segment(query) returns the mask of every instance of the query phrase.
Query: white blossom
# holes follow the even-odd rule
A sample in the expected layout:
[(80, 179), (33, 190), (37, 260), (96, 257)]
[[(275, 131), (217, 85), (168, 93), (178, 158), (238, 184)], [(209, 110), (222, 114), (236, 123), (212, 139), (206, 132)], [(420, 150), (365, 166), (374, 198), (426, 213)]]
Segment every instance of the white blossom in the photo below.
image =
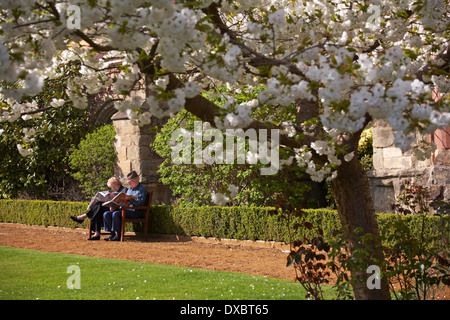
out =
[(228, 50), (223, 59), (224, 59), (225, 64), (231, 67), (237, 67), (239, 63), (238, 61), (238, 57), (241, 53), (241, 52), (240, 48), (236, 45), (232, 45)]
[(31, 155), (32, 153), (33, 155), (33, 150), (30, 148), (27, 149), (22, 146), (21, 144), (17, 144), (17, 148), (19, 152), (23, 157), (27, 157)]
[(201, 90), (200, 86), (194, 82), (190, 81), (185, 84), (183, 89), (185, 94), (185, 97), (188, 98), (193, 98), (198, 95), (200, 94)]
[(351, 161), (352, 160), (354, 156), (354, 152), (350, 152), (352, 153), (349, 153), (344, 156), (344, 160), (347, 162)]
[[(350, 6), (346, 1), (276, 1), (256, 0), (229, 2), (223, 0), (217, 8), (224, 25), (219, 27), (208, 19), (205, 10), (214, 0), (186, 2), (158, 0), (54, 1), (55, 12), (48, 10), (30, 0), (5, 0), (0, 3), (0, 22), (2, 30), (0, 41), (0, 80), (7, 82), (0, 90), (0, 121), (27, 120), (38, 117), (39, 113), (23, 114), (38, 109), (35, 104), (21, 100), (25, 96), (33, 96), (42, 90), (45, 78), (56, 78), (63, 75), (57, 66), (80, 61), (80, 74), (68, 80), (65, 93), (68, 97), (51, 99), (47, 104), (56, 108), (68, 103), (82, 109), (88, 108), (87, 95), (100, 93), (102, 89), (111, 88), (116, 108), (127, 113), (133, 124), (140, 125), (149, 124), (151, 116), (161, 118), (183, 110), (187, 100), (202, 94), (203, 88), (227, 86), (232, 93), (252, 92), (254, 88), (263, 88), (254, 100), (245, 102), (229, 99), (215, 119), (216, 126), (222, 129), (248, 127), (255, 120), (282, 128), (291, 139), (302, 134), (314, 138), (313, 144), (300, 147), (294, 158), (315, 180), (332, 179), (336, 176), (336, 168), (342, 160), (350, 161), (352, 153), (337, 155), (335, 146), (341, 134), (357, 132), (365, 126), (368, 119), (387, 121), (394, 131), (394, 143), (405, 151), (414, 143), (412, 132), (419, 127), (429, 133), (449, 125), (448, 99), (436, 104), (434, 98), (447, 95), (450, 89), (448, 75), (437, 71), (446, 64), (438, 55), (445, 50), (448, 3), (442, 0), (429, 0), (421, 4), (391, 0), (370, 2), (370, 8), (379, 8), (379, 16), (369, 24), (370, 15), (367, 6)], [(92, 42), (80, 41), (79, 34), (67, 28), (67, 8), (70, 3), (81, 8), (81, 32)], [(320, 111), (313, 123), (288, 123), (301, 117), (311, 104)], [(169, 90), (167, 72), (171, 72), (182, 84), (175, 89)], [(427, 65), (432, 65), (433, 75), (417, 79), (416, 73)], [(314, 163), (313, 153), (324, 155), (326, 163)], [(148, 87), (148, 74), (157, 70), (155, 83)], [(135, 93), (146, 85), (149, 94), (144, 98)], [(324, 136), (315, 136), (316, 131), (309, 127), (325, 129)], [(407, 9), (413, 14), (407, 18), (397, 14)], [(30, 146), (20, 146), (19, 151), (28, 155)], [(91, 44), (110, 49), (98, 51)], [(146, 66), (147, 59), (159, 63)], [(297, 132), (296, 128), (305, 128), (304, 132)], [(376, 40), (383, 45), (374, 47)]]
[(53, 98), (50, 104), (52, 107), (57, 108), (63, 106), (65, 104), (65, 100), (63, 99), (59, 99)]
[(211, 199), (214, 204), (218, 206), (225, 206), (230, 200), (230, 198), (225, 195), (221, 193), (215, 192), (213, 191), (211, 194)]
[(228, 187), (228, 191), (230, 192), (230, 197), (232, 198), (236, 197), (237, 193), (238, 195), (239, 190), (240, 189), (236, 186), (232, 184)]
[(269, 15), (269, 23), (281, 29), (282, 28), (286, 26), (286, 20), (285, 11), (282, 9), (280, 9), (275, 12)]

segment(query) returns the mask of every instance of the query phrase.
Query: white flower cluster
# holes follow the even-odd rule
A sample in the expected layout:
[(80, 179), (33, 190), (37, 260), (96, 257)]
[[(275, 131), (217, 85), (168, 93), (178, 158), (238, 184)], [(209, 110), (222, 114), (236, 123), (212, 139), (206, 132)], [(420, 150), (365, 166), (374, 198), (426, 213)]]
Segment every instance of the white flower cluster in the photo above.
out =
[[(195, 83), (191, 81), (188, 81), (183, 88), (178, 88), (173, 91), (174, 97), (169, 99), (168, 101), (164, 101), (160, 99), (155, 95), (152, 95), (146, 98), (146, 105), (149, 109), (149, 114), (158, 118), (162, 118), (178, 112), (183, 109), (187, 99), (193, 98), (200, 93), (200, 87)], [(156, 87), (163, 89), (165, 89), (169, 81), (168, 77), (160, 77), (155, 82)], [(149, 88), (154, 91), (155, 87), (151, 85)]]
[[(332, 142), (329, 142), (321, 140), (316, 140), (310, 144), (310, 147), (304, 146), (301, 148), (295, 150), (295, 158), (299, 167), (305, 168), (305, 172), (310, 175), (311, 179), (317, 182), (321, 182), (324, 180), (329, 181), (337, 177), (337, 172), (336, 168), (341, 165), (342, 161), (337, 156), (335, 147)], [(327, 157), (328, 161), (322, 165), (318, 165), (312, 160), (313, 156), (312, 150), (319, 155)], [(352, 152), (347, 154), (343, 157), (344, 161), (348, 162), (352, 160), (354, 156), (354, 152)]]
[(280, 9), (275, 12), (271, 14), (269, 14), (268, 20), (269, 24), (273, 25), (275, 27), (280, 29), (284, 28), (287, 24), (286, 19), (286, 12), (283, 10), (285, 9)]
[[(316, 99), (312, 93), (310, 87), (309, 82), (302, 79), (296, 75), (291, 73), (284, 66), (273, 68), (274, 76), (268, 79), (267, 82), (266, 91), (260, 91), (258, 98), (261, 104), (267, 104), (275, 106), (279, 105), (283, 107), (286, 107), (294, 103), (298, 100), (304, 100), (315, 101)], [(285, 84), (277, 78), (280, 77), (287, 78), (291, 84)]]
[(449, 92), (450, 90), (450, 83), (449, 78), (443, 75), (438, 75), (440, 76), (433, 75), (431, 78), (431, 80), (438, 92), (442, 93), (444, 94)]
[(309, 175), (312, 181), (321, 182), (325, 179), (329, 181), (337, 176), (337, 171), (331, 168), (332, 167), (327, 165), (321, 166), (317, 165), (312, 159), (312, 153), (307, 146), (303, 146), (303, 148), (295, 149), (296, 155), (295, 153), (295, 158), (299, 167), (304, 168), (306, 173)]
[(236, 112), (228, 113), (222, 120), (216, 116), (214, 120), (215, 120), (215, 124), (219, 129), (236, 128), (244, 128), (251, 124), (253, 120), (250, 116), (251, 110), (259, 104), (257, 98), (252, 100), (245, 103), (242, 103), (236, 106)]
[(195, 27), (198, 20), (198, 14), (189, 8), (184, 8), (179, 11), (171, 9), (167, 7), (163, 9), (151, 7), (147, 15), (148, 23), (157, 34), (160, 37), (158, 51), (162, 53), (163, 58), (161, 62), (162, 67), (170, 71), (177, 72), (183, 72), (185, 69), (185, 65), (189, 58), (189, 54), (186, 50), (187, 46), (196, 47), (200, 45), (197, 43), (203, 39), (202, 35), (197, 31)]
[[(216, 79), (225, 83), (235, 83), (243, 74), (243, 70), (240, 61), (240, 57), (242, 54), (242, 50), (236, 45), (231, 43), (230, 37), (226, 34), (224, 34), (217, 48), (214, 47), (203, 49), (208, 51), (208, 55), (201, 52), (196, 56), (196, 64), (201, 66), (202, 72), (213, 79)], [(226, 49), (219, 49), (224, 48)]]
[(237, 67), (239, 64), (238, 57), (239, 57), (241, 53), (241, 49), (236, 45), (232, 45), (228, 50), (224, 56), (224, 61), (227, 66), (233, 67)]
[[(420, 80), (403, 80), (402, 77), (406, 75), (404, 52), (401, 48), (395, 46), (385, 51), (387, 52), (381, 61), (383, 64), (381, 68), (377, 69), (374, 62), (365, 54), (359, 55), (358, 62), (361, 67), (358, 71), (362, 79), (339, 72), (338, 68), (354, 59), (354, 53), (342, 48), (333, 51), (333, 60), (331, 64), (325, 56), (319, 57), (317, 65), (314, 60), (310, 66), (300, 62), (300, 67), (309, 79), (322, 84), (318, 92), (319, 98), (324, 108), (324, 113), (319, 117), (324, 127), (337, 129), (343, 132), (355, 132), (365, 127), (367, 114), (374, 119), (385, 119), (395, 132), (395, 144), (403, 150), (409, 149), (414, 139), (408, 132), (413, 129), (406, 117), (412, 113), (418, 121), (430, 120), (433, 125), (426, 128), (431, 132), (439, 127), (448, 125), (448, 113), (435, 111), (432, 115), (433, 108), (426, 104), (419, 105), (411, 102), (423, 100), (423, 96), (431, 100), (431, 89)], [(379, 82), (372, 84), (374, 79), (381, 79), (392, 80), (392, 84), (383, 84)], [(350, 104), (344, 104), (348, 100)]]
[[(108, 86), (112, 83), (112, 79), (103, 74), (96, 71), (91, 67), (81, 66), (80, 71), (79, 71), (82, 76), (83, 82), (84, 88), (85, 86), (87, 94), (94, 94), (99, 93), (102, 88)], [(99, 66), (103, 66), (105, 64), (101, 62), (95, 65)]]
[(239, 192), (239, 188), (234, 185), (230, 185), (228, 188), (227, 193), (221, 193), (213, 191), (211, 193), (211, 200), (215, 205), (220, 206), (224, 206), (228, 204), (232, 199), (236, 197), (236, 196)]
[(74, 107), (80, 109), (85, 110), (88, 106), (88, 102), (87, 98), (82, 92), (83, 88), (80, 79), (74, 78), (69, 80), (67, 83), (67, 86), (66, 93), (71, 101), (72, 101)]
[[(444, 31), (448, 23), (448, 3), (442, 0), (430, 0), (423, 3), (388, 0), (370, 2), (371, 8), (379, 9), (377, 21), (366, 27), (371, 16), (366, 6), (355, 6), (344, 0), (322, 1), (277, 1), (269, 0), (221, 1), (218, 11), (230, 33), (213, 25), (205, 10), (214, 0), (183, 2), (160, 0), (145, 1), (141, 0), (53, 1), (58, 15), (31, 0), (5, 0), (0, 3), (0, 24), (3, 32), (0, 41), (0, 80), (17, 84), (14, 88), (0, 88), (0, 98), (4, 103), (0, 110), (0, 121), (15, 121), (25, 112), (36, 108), (31, 104), (18, 104), (24, 94), (33, 95), (41, 91), (45, 77), (58, 77), (57, 66), (72, 61), (81, 61), (80, 75), (69, 80), (66, 92), (69, 99), (54, 99), (48, 104), (56, 108), (71, 102), (78, 108), (87, 108), (86, 94), (94, 94), (113, 84), (115, 107), (127, 113), (132, 122), (138, 125), (149, 124), (151, 116), (164, 117), (180, 111), (187, 101), (200, 93), (202, 86), (192, 80), (172, 92), (166, 92), (169, 77), (160, 76), (149, 90), (150, 96), (142, 97), (134, 92), (144, 86), (148, 66), (142, 65), (153, 46), (157, 44), (155, 56), (165, 71), (177, 73), (195, 70), (192, 79), (206, 79), (215, 84), (233, 86), (235, 92), (245, 86), (265, 85), (257, 99), (241, 104), (230, 103), (227, 116), (215, 122), (219, 128), (238, 128), (250, 125), (252, 112), (272, 107), (273, 113), (265, 112), (265, 121), (280, 125), (291, 138), (297, 133), (291, 121), (311, 103), (323, 112), (315, 125), (328, 129), (329, 139), (301, 149), (295, 159), (317, 179), (333, 176), (336, 165), (351, 158), (351, 154), (338, 158), (332, 144), (341, 133), (356, 132), (363, 128), (368, 119), (385, 119), (395, 131), (395, 144), (405, 150), (414, 142), (410, 134), (421, 121), (429, 132), (449, 125), (448, 99), (439, 107), (433, 103), (431, 88), (444, 96), (450, 90), (448, 74), (434, 75), (424, 81), (412, 80), (419, 69), (428, 63), (442, 67), (446, 61), (435, 60), (436, 48), (444, 49), (449, 45)], [(80, 39), (78, 32), (67, 28), (69, 3), (79, 6), (81, 12), (80, 31), (95, 44), (109, 52), (101, 52)], [(313, 164), (310, 151), (325, 156), (328, 163), (320, 167)], [(411, 15), (405, 18), (396, 13), (410, 10)], [(374, 39), (383, 44), (373, 49)], [(27, 153), (27, 147), (22, 147), (22, 152)], [(53, 21), (59, 17), (60, 25)], [(24, 119), (37, 116), (29, 114)]]
[(24, 128), (22, 131), (23, 135), (24, 135), (23, 139), (25, 143), (23, 144), (17, 144), (16, 146), (19, 152), (23, 157), (27, 157), (33, 154), (33, 149), (31, 148), (27, 148), (35, 139), (36, 130), (33, 128)]
[(33, 149), (31, 148), (24, 148), (22, 144), (17, 144), (17, 148), (19, 152), (23, 157), (27, 157), (33, 154)]
[(151, 123), (151, 113), (148, 111), (142, 111), (141, 108), (145, 101), (142, 97), (138, 95), (133, 95), (135, 96), (128, 97), (124, 100), (114, 102), (114, 106), (118, 111), (126, 113), (130, 121), (133, 125), (142, 126), (146, 125)]
[(50, 104), (51, 104), (52, 107), (57, 108), (58, 108), (64, 105), (66, 101), (63, 99), (59, 99), (53, 98)]

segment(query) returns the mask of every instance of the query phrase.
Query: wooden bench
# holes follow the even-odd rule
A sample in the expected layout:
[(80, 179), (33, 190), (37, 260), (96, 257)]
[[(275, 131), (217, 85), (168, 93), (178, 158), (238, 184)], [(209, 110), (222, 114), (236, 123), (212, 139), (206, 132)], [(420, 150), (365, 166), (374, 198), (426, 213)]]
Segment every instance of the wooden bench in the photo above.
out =
[[(135, 207), (126, 207), (122, 208), (121, 231), (121, 237), (120, 241), (123, 241), (124, 237), (125, 229), (125, 223), (144, 223), (144, 240), (148, 242), (148, 230), (149, 214), (151, 205), (152, 197), (153, 192), (149, 192), (147, 206)], [(136, 219), (125, 218), (125, 213), (127, 209), (145, 210), (144, 218)], [(89, 219), (89, 237), (92, 237), (91, 222)]]

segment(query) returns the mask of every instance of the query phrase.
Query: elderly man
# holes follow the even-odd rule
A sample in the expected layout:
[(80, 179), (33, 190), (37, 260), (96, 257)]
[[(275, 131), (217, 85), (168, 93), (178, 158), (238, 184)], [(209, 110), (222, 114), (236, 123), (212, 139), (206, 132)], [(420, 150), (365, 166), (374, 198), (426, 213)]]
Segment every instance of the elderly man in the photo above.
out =
[[(125, 217), (132, 219), (138, 219), (143, 217), (144, 213), (142, 210), (136, 210), (131, 208), (134, 207), (147, 206), (148, 193), (144, 186), (139, 182), (139, 177), (135, 171), (131, 171), (127, 176), (127, 181), (130, 186), (126, 193), (128, 195), (128, 199), (131, 205), (130, 208), (125, 211)], [(104, 212), (103, 219), (104, 217), (104, 226), (106, 231), (111, 231), (110, 237), (103, 240), (110, 241), (120, 241), (121, 235), (121, 219), (122, 211), (117, 209)]]

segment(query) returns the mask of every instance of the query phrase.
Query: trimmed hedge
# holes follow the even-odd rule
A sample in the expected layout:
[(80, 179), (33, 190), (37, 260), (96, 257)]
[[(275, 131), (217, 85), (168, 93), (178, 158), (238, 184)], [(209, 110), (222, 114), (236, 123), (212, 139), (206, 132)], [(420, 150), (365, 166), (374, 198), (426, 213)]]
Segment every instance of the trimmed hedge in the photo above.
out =
[[(86, 212), (87, 203), (81, 202), (51, 201), (9, 200), (0, 200), (0, 221), (3, 222), (16, 223), (32, 225), (54, 226), (67, 227), (75, 227), (80, 225), (71, 220), (68, 216), (76, 216)], [(87, 225), (88, 221), (82, 224)]]
[(384, 246), (392, 247), (399, 238), (401, 234), (410, 234), (413, 238), (418, 240), (422, 237), (427, 240), (427, 246), (438, 246), (446, 243), (450, 243), (450, 216), (448, 215), (441, 216), (435, 215), (428, 216), (418, 215), (406, 215), (402, 216), (395, 214), (377, 214), (377, 219), (381, 235), (384, 240)]
[[(286, 225), (286, 221), (282, 219), (277, 215), (269, 215), (270, 207), (195, 207), (153, 206), (150, 211), (150, 221), (149, 232), (159, 234), (172, 234), (235, 239), (244, 240), (258, 240), (288, 242), (296, 239), (311, 238), (317, 235), (319, 227), (323, 232), (325, 240), (330, 240), (332, 236), (332, 231), (340, 229), (340, 222), (336, 210), (314, 209), (305, 210), (305, 219), (315, 227), (310, 230), (304, 228), (296, 230), (292, 228), (300, 220), (296, 217), (290, 221), (291, 229)], [(34, 225), (54, 226), (75, 228), (80, 226), (69, 218), (70, 214), (75, 216), (85, 212), (88, 203), (81, 202), (8, 200), (0, 200), (0, 221), (4, 222)], [(397, 232), (398, 221), (404, 222), (416, 237), (421, 234), (422, 216), (401, 216), (393, 214), (377, 214), (381, 235), (394, 239)], [(437, 234), (450, 235), (450, 216), (426, 216), (424, 237), (433, 236)], [(142, 231), (144, 226), (135, 224), (126, 224), (126, 231)], [(86, 228), (89, 222), (85, 221), (81, 226)]]
[[(151, 221), (150, 229), (152, 233), (189, 235), (246, 240), (259, 240), (289, 242), (289, 232), (286, 221), (278, 219), (278, 215), (269, 215), (269, 211), (275, 209), (268, 207), (183, 207), (157, 206), (152, 208), (150, 221)], [(307, 220), (317, 227), (319, 226), (326, 232), (339, 228), (339, 223), (336, 211), (321, 209), (315, 210), (307, 210)], [(315, 234), (315, 230), (298, 230), (293, 236), (293, 238), (304, 237), (309, 237)], [(298, 219), (291, 221), (291, 226), (298, 222)]]

